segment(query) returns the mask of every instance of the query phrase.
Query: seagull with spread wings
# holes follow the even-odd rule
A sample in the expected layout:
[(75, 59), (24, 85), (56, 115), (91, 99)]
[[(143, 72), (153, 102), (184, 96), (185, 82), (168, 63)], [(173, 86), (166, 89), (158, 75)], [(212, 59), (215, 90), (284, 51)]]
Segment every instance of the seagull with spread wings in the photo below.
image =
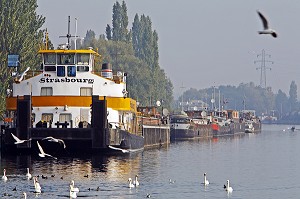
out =
[(16, 142), (13, 144), (20, 144), (26, 142), (26, 141), (30, 141), (31, 139), (31, 138), (27, 140), (22, 140), (20, 139), (12, 133), (11, 134), (12, 136)]
[(260, 34), (270, 34), (275, 38), (277, 37), (277, 33), (273, 29), (269, 28), (269, 26), (268, 22), (266, 18), (261, 12), (257, 10), (257, 12), (259, 16), (262, 21), (264, 30), (260, 31), (257, 32)]
[(57, 159), (57, 158), (44, 152), (43, 148), (41, 146), (37, 140), (37, 144), (40, 152), (39, 155), (40, 157), (44, 157), (46, 156), (53, 157), (51, 158)]
[(65, 149), (66, 147), (65, 143), (62, 139), (58, 139), (51, 136), (41, 139), (43, 140), (47, 140), (51, 142), (56, 142), (62, 144)]

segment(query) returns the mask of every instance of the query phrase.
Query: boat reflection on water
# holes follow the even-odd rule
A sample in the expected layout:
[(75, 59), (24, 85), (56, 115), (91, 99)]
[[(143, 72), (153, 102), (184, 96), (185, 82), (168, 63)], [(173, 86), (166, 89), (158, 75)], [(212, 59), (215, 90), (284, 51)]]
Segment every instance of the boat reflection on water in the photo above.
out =
[(194, 142), (203, 143), (209, 143), (224, 142), (230, 140), (239, 139), (245, 137), (249, 137), (256, 134), (256, 133), (251, 134), (253, 135), (242, 133), (239, 133), (235, 134), (224, 136), (211, 137), (203, 138), (199, 138), (191, 140), (174, 140), (170, 143), (174, 144), (183, 142), (186, 143), (196, 143)]
[(124, 156), (112, 156), (94, 155), (70, 157), (61, 157), (56, 160), (52, 158), (41, 158), (37, 155), (29, 155), (11, 156), (9, 155), (1, 156), (1, 168), (6, 168), (8, 174), (11, 175), (21, 176), (26, 174), (26, 168), (29, 168), (31, 173), (33, 176), (42, 175), (52, 178), (68, 180), (81, 181), (84, 179), (92, 178), (103, 175), (107, 181), (120, 181), (124, 182), (124, 179), (128, 179), (127, 176), (133, 176), (136, 174), (138, 174), (141, 167), (141, 163), (142, 153), (135, 153)]

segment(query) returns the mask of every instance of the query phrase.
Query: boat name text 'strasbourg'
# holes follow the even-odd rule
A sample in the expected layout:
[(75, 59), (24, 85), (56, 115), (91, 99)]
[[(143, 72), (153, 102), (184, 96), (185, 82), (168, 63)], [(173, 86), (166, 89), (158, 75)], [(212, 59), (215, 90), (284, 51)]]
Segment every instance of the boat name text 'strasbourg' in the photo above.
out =
[(73, 83), (77, 82), (80, 83), (84, 83), (93, 84), (94, 83), (94, 79), (78, 78), (80, 79), (74, 78), (70, 78), (64, 77), (66, 78), (42, 78), (38, 81), (41, 83), (56, 83), (58, 82), (63, 83), (67, 82), (65, 83)]

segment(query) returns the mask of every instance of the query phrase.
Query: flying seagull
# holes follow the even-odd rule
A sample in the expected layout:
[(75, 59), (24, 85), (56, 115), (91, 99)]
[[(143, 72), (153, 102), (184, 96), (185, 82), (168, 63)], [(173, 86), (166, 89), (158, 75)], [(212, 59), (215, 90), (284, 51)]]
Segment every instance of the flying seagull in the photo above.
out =
[(65, 143), (62, 139), (58, 139), (50, 136), (42, 139), (43, 140), (47, 140), (51, 142), (56, 142), (62, 144), (65, 149), (66, 147)]
[(53, 158), (56, 159), (58, 158), (54, 157), (53, 156), (46, 153), (44, 151), (40, 145), (38, 141), (37, 140), (37, 144), (40, 151), (39, 156), (42, 157), (48, 156)]
[(11, 134), (12, 136), (16, 142), (13, 144), (20, 144), (26, 142), (26, 141), (30, 141), (31, 139), (31, 138), (27, 140), (21, 140), (16, 136), (12, 133)]
[(277, 32), (276, 34), (275, 30), (269, 28), (268, 22), (267, 20), (261, 12), (257, 10), (257, 12), (262, 21), (264, 30), (260, 31), (257, 32), (260, 34), (271, 34), (275, 39), (277, 36)]
[(129, 150), (116, 147), (109, 145), (109, 149), (110, 148), (114, 150), (118, 150), (123, 152), (124, 153), (129, 153), (130, 151)]

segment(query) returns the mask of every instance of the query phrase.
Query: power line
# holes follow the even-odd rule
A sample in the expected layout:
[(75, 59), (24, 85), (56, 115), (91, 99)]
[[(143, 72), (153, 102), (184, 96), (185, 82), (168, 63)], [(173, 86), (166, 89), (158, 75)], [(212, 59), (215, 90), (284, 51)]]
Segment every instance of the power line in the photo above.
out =
[(256, 68), (256, 70), (260, 70), (261, 71), (260, 78), (260, 85), (262, 88), (266, 88), (267, 87), (266, 72), (267, 69), (271, 70), (271, 68), (266, 66), (266, 62), (269, 62), (273, 64), (275, 62), (268, 60), (266, 60), (266, 56), (271, 57), (271, 55), (265, 53), (265, 50), (263, 49), (261, 54), (258, 54), (257, 57), (261, 57), (261, 60), (258, 60), (254, 61), (254, 65), (255, 64), (259, 62), (261, 63), (261, 66)]

